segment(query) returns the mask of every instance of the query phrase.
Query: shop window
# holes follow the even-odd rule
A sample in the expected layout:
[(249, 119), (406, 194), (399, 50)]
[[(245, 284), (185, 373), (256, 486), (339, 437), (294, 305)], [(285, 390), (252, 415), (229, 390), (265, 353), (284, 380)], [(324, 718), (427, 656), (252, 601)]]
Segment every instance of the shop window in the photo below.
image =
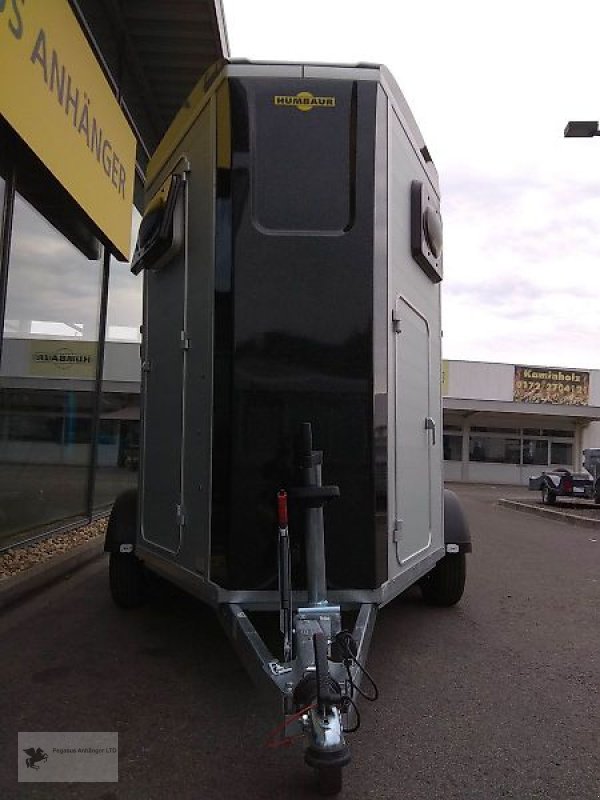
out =
[(111, 504), (120, 493), (137, 485), (139, 462), (140, 430), (139, 393), (105, 392), (102, 397), (98, 441), (98, 449), (94, 505), (98, 509)]
[(513, 428), (491, 427), (475, 426), (471, 426), (471, 432), (488, 433), (497, 433), (505, 435), (519, 435), (519, 430)]
[(0, 373), (0, 484), (5, 498), (0, 515), (0, 544), (23, 532), (86, 513), (91, 447), (102, 266), (101, 260), (90, 260), (17, 193), (15, 201), (9, 260), (2, 361)]
[(548, 465), (548, 440), (544, 439), (523, 439), (523, 464), (528, 465)]
[(447, 461), (462, 461), (462, 435), (453, 435), (444, 433), (443, 438), (443, 458)]
[[(143, 281), (141, 276), (133, 275), (130, 270), (130, 264), (119, 262), (111, 257), (107, 315), (106, 338), (107, 342), (134, 342), (138, 344), (141, 340), (140, 327), (142, 323), (142, 295)], [(134, 207), (132, 224), (131, 241), (136, 242), (141, 221), (141, 215)], [(138, 374), (130, 380), (139, 380), (139, 360), (135, 365)]]
[[(123, 392), (124, 384), (130, 389), (132, 384), (139, 387), (140, 375), (140, 351), (142, 315), (143, 279), (130, 273), (130, 265), (111, 258), (107, 313), (106, 340), (95, 483), (94, 508), (102, 508), (111, 504), (120, 493), (137, 485), (138, 479), (140, 427), (139, 388), (134, 392)], [(131, 242), (136, 242), (142, 217), (134, 207), (132, 221)]]
[(512, 438), (496, 436), (470, 436), (469, 457), (470, 461), (475, 462), (520, 464), (520, 440), (517, 438)]
[[(97, 342), (101, 277), (101, 260), (90, 261), (17, 193), (15, 200), (9, 267), (4, 333), (6, 338), (21, 340), (74, 341)], [(40, 375), (40, 369), (33, 369), (30, 347), (21, 348), (15, 359), (9, 357), (11, 348), (8, 344), (7, 365), (3, 361), (2, 374), (14, 375), (16, 370), (24, 377)], [(94, 379), (95, 370), (64, 369), (64, 362), (54, 361), (56, 369), (47, 368), (43, 377)], [(83, 359), (73, 358), (70, 363), (81, 365), (88, 363)]]
[(553, 465), (571, 467), (573, 466), (573, 446), (571, 443), (557, 442), (551, 442), (551, 459), (550, 463)]
[(533, 429), (529, 428), (523, 428), (523, 436), (534, 436), (557, 437), (562, 437), (572, 439), (574, 438), (574, 430), (544, 429), (537, 428)]
[(93, 395), (89, 392), (4, 387), (0, 392), (0, 482), (3, 500), (0, 515), (0, 544), (6, 544), (23, 531), (33, 530), (49, 524), (85, 513), (93, 408)]
[(24, 413), (14, 413), (6, 414), (3, 421), (3, 439), (7, 442), (27, 443), (32, 442), (46, 442), (61, 443), (62, 419), (58, 415), (51, 417), (46, 414), (37, 415), (28, 410)]
[[(140, 351), (142, 315), (143, 279), (130, 273), (130, 265), (111, 258), (107, 312), (106, 341), (97, 452), (97, 466), (95, 478), (94, 508), (99, 509), (110, 505), (120, 493), (137, 485), (138, 479), (140, 432)], [(133, 212), (131, 242), (136, 242), (142, 217), (134, 207)]]

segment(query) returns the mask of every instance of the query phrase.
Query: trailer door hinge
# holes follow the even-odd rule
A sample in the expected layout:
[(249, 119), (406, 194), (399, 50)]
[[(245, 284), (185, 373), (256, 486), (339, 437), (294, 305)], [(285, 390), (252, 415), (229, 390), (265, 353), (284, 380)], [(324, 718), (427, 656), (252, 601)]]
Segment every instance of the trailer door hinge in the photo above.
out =
[(402, 536), (403, 519), (396, 519), (394, 523), (393, 534), (393, 540), (396, 544)]
[(149, 360), (143, 360), (141, 366), (142, 372), (147, 372), (148, 374), (151, 370), (151, 361)]
[(190, 339), (188, 338), (185, 330), (182, 330), (181, 333), (180, 337), (181, 341), (181, 346), (182, 350), (186, 351), (190, 349)]
[(176, 514), (177, 524), (181, 527), (185, 525), (185, 514), (183, 506), (179, 503), (176, 507)]
[(394, 333), (401, 334), (401, 319), (396, 309), (392, 309), (392, 325)]

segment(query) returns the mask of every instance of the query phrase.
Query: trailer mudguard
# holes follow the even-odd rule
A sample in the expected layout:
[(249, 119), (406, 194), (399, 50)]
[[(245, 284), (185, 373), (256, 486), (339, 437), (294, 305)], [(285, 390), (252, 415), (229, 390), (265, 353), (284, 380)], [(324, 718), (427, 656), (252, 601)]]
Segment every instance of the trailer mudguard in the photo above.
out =
[[(472, 548), (471, 536), (467, 520), (459, 500), (456, 494), (450, 490), (444, 488), (444, 540), (447, 552), (471, 552)], [(454, 547), (448, 549), (449, 545)], [(453, 548), (458, 546), (458, 550)]]
[[(137, 529), (138, 499), (138, 491), (137, 487), (125, 491), (118, 496), (111, 511), (106, 531), (104, 547), (104, 552), (132, 552), (135, 548)], [(122, 550), (122, 545), (129, 546), (126, 550)]]

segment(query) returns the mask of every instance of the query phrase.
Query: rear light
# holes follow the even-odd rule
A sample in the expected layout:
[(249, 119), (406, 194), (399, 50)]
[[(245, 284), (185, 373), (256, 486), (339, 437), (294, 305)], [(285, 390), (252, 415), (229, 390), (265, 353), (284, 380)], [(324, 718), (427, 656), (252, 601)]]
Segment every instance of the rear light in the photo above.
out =
[(564, 492), (569, 492), (569, 493), (573, 491), (573, 480), (570, 478), (563, 478), (562, 487)]

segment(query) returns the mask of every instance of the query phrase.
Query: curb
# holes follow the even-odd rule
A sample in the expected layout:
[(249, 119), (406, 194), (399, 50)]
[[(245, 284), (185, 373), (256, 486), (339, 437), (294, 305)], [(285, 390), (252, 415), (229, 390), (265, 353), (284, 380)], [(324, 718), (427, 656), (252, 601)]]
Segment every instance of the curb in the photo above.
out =
[(0, 579), (0, 611), (21, 601), (30, 595), (43, 589), (99, 557), (103, 553), (104, 535), (93, 538), (67, 552), (49, 559), (45, 562), (34, 566), (14, 576)]
[(542, 507), (530, 505), (524, 502), (507, 499), (499, 499), (497, 502), (498, 505), (522, 512), (544, 516), (548, 516), (555, 521), (562, 522), (579, 527), (600, 530), (600, 520), (587, 517), (576, 516), (567, 512), (559, 511)]

